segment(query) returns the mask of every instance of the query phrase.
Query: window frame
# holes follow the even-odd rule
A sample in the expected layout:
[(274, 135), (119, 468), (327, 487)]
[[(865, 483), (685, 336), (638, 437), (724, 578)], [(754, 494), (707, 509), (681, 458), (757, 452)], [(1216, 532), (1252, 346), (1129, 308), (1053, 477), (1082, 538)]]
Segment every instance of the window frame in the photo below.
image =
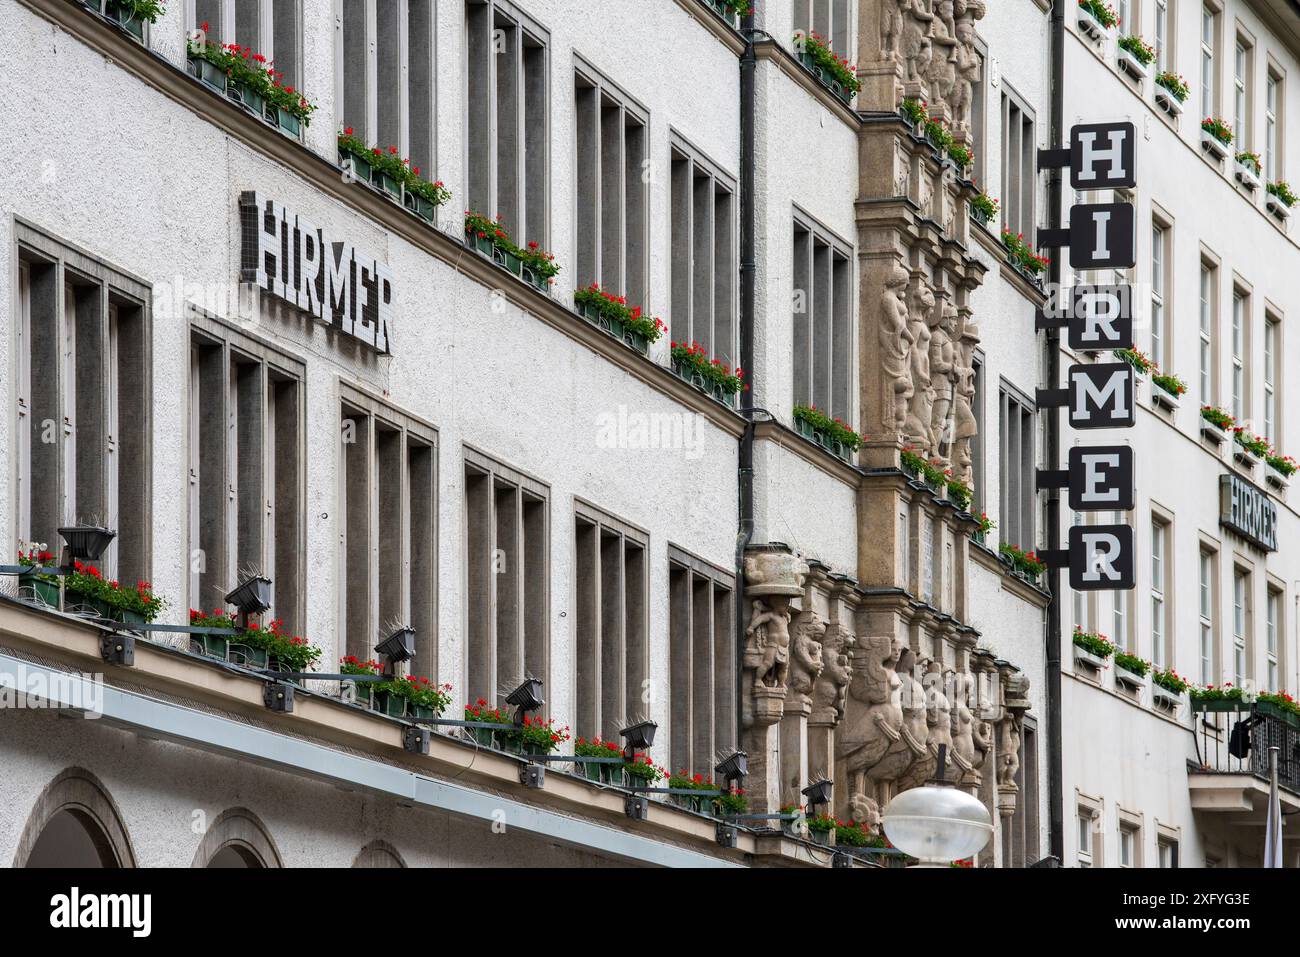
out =
[[(791, 303), (804, 302), (806, 312), (794, 311), (792, 326), (793, 404), (813, 404), (849, 424), (855, 421), (856, 363), (850, 361), (855, 349), (856, 283), (853, 276), (854, 247), (796, 205), (793, 209), (792, 253), (794, 292)], [(823, 314), (817, 290), (822, 280), (829, 293), (830, 309)], [(827, 264), (824, 277), (817, 276), (819, 248), (823, 249)], [(807, 261), (799, 263), (800, 235), (807, 237)], [(798, 289), (801, 275), (807, 278), (809, 289)], [(824, 333), (828, 341), (819, 344), (819, 332)], [(806, 370), (800, 367), (800, 358), (805, 356)], [(819, 379), (829, 379), (829, 384), (821, 387)], [(806, 340), (802, 348), (798, 340), (801, 335)], [(848, 299), (841, 312), (842, 298)]]

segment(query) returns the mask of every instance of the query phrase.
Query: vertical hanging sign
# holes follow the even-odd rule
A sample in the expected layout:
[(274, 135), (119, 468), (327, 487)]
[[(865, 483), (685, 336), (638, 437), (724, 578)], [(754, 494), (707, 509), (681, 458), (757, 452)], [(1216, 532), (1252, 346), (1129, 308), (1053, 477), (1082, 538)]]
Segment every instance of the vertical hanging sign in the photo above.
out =
[[(1054, 290), (1047, 307), (1037, 315), (1037, 329), (1065, 328), (1071, 350), (1090, 353), (1130, 348), (1134, 345), (1132, 289), (1128, 286), (1080, 286)], [(1135, 374), (1131, 364), (1122, 362), (1074, 364), (1067, 371), (1067, 387), (1037, 390), (1039, 408), (1066, 407), (1071, 427), (1079, 430), (1127, 428), (1135, 424)], [(1068, 228), (1038, 230), (1038, 248), (1067, 249), (1072, 269), (1127, 269), (1135, 265), (1136, 239), (1134, 207), (1126, 202), (1074, 204)], [(1068, 168), (1075, 191), (1130, 189), (1136, 185), (1136, 131), (1132, 122), (1075, 125), (1068, 149), (1039, 151), (1038, 169)], [(1066, 470), (1039, 470), (1038, 489), (1066, 489), (1072, 511), (1131, 511), (1135, 505), (1133, 454), (1129, 445), (1072, 447)], [(1131, 525), (1089, 525), (1070, 528), (1067, 549), (1039, 551), (1039, 558), (1052, 567), (1068, 568), (1070, 588), (1077, 591), (1130, 590), (1136, 586), (1135, 540)]]

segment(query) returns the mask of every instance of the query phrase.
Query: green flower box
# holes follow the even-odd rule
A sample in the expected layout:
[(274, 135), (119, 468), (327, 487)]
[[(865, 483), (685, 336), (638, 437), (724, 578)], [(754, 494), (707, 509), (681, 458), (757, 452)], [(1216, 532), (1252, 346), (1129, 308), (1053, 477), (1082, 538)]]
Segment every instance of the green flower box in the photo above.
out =
[(466, 245), (485, 257), (491, 259), (495, 259), (494, 252), (495, 247), (490, 238), (486, 237), (480, 237), (467, 230), (465, 237)]
[(228, 660), (232, 663), (254, 670), (267, 670), (269, 663), (269, 657), (266, 650), (239, 643), (238, 640), (232, 640), (229, 645)]
[(239, 103), (251, 112), (258, 116), (263, 116), (266, 109), (266, 102), (264, 97), (252, 89), (247, 84), (230, 79), (227, 84), (227, 95), (233, 100)]
[(215, 91), (224, 95), (226, 91), (226, 85), (227, 77), (224, 71), (214, 64), (204, 58), (191, 55), (188, 59), (189, 72), (201, 82)]
[(400, 203), (402, 199), (402, 184), (394, 177), (376, 168), (372, 167), (371, 183), (378, 189), (396, 201)]
[(38, 575), (20, 576), (19, 581), (20, 587), (27, 588), (45, 605), (51, 608), (58, 609), (60, 599), (58, 582), (42, 580)]
[(227, 659), (229, 644), (229, 637), (224, 635), (196, 634), (190, 636), (190, 649), (192, 653), (198, 654), (218, 659), (223, 661)]
[(549, 292), (549, 282), (542, 274), (525, 264), (521, 264), (520, 276), (527, 283), (533, 286), (543, 292)]
[(1239, 700), (1216, 699), (1210, 700), (1200, 699), (1193, 697), (1190, 701), (1192, 712), (1227, 712), (1250, 711), (1250, 704)]
[(672, 365), (674, 373), (680, 378), (724, 405), (734, 408), (736, 403), (736, 398), (735, 394), (728, 392), (719, 384), (707, 378), (685, 363), (674, 361)]
[(846, 447), (823, 430), (816, 429), (804, 419), (795, 418), (796, 432), (842, 460), (848, 460), (848, 452)]
[(992, 217), (985, 211), (971, 205), (970, 208), (970, 214), (971, 220), (982, 226), (987, 226)]
[(267, 102), (264, 117), (267, 122), (277, 126), (285, 134), (296, 139), (301, 136), (301, 121), (298, 116), (279, 106)]
[(386, 691), (375, 691), (373, 695), (373, 709), (383, 714), (393, 717), (405, 717), (407, 713), (407, 699), (399, 695)]
[(120, 29), (132, 36), (138, 41), (143, 42), (145, 21), (137, 16), (133, 8), (115, 0), (107, 0), (105, 15), (114, 20)]
[(434, 222), (437, 207), (431, 200), (416, 193), (407, 191), (403, 197), (403, 202), (406, 208), (427, 222)]
[(372, 709), (371, 688), (369, 682), (348, 681), (343, 683), (345, 687), (351, 687), (352, 691), (352, 700), (355, 705), (367, 709)]
[(603, 765), (591, 763), (581, 763), (581, 772), (586, 779), (590, 781), (600, 783), (603, 779)]
[(621, 765), (611, 763), (600, 765), (602, 777), (606, 783), (615, 786), (623, 786), (625, 782), (624, 779), (623, 769)]
[(718, 0), (704, 0), (705, 4), (711, 8), (716, 12), (734, 28), (738, 29), (739, 25), (739, 17), (734, 11)]
[(621, 320), (609, 318), (603, 315), (597, 306), (589, 302), (580, 302), (575, 305), (580, 315), (589, 322), (598, 327), (615, 338), (619, 339), (642, 355), (648, 355), (649, 341), (645, 336), (625, 326)]
[(466, 730), (468, 730), (472, 738), (480, 747), (489, 748), (495, 748), (496, 746), (494, 735), (494, 730), (490, 728), (471, 728)]
[(1300, 716), (1286, 709), (1271, 701), (1261, 701), (1256, 701), (1255, 706), (1259, 714), (1280, 720), (1294, 728), (1300, 728)]
[(345, 170), (349, 171), (355, 180), (366, 183), (372, 182), (372, 167), (369, 161), (357, 154), (339, 150), (339, 163)]

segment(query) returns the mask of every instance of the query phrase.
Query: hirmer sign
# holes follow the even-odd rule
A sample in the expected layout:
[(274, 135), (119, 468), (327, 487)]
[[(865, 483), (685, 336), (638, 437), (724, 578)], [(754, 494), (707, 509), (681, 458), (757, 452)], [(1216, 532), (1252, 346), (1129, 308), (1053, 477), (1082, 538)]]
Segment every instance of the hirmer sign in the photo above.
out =
[(328, 238), (320, 228), (275, 200), (259, 196), (255, 191), (245, 191), (240, 195), (241, 245), (241, 281), (255, 285), (270, 295), (327, 323), (379, 353), (389, 353), (388, 327), (393, 315), (395, 277), (388, 267), (378, 259), (354, 249), (348, 241)]
[(1264, 491), (1234, 474), (1227, 474), (1220, 477), (1221, 526), (1234, 532), (1265, 551), (1275, 551), (1277, 547), (1277, 532), (1278, 516), (1277, 505)]

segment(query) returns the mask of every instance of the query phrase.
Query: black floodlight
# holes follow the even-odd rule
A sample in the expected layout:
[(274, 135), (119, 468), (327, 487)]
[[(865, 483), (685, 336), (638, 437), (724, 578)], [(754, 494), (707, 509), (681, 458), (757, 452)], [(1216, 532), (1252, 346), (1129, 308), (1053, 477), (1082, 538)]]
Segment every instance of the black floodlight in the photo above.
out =
[(544, 787), (545, 777), (545, 766), (537, 764), (528, 763), (520, 768), (519, 779), (521, 784), (525, 787), (531, 789), (540, 789)]
[(290, 682), (273, 680), (264, 683), (264, 705), (272, 712), (290, 713), (294, 712), (294, 687)]
[(628, 794), (625, 799), (625, 815), (632, 820), (646, 820), (648, 817), (648, 799), (644, 796), (633, 794)]
[(403, 747), (408, 752), (416, 754), (428, 755), (430, 746), (430, 729), (409, 725), (403, 731)]
[(738, 829), (733, 825), (720, 822), (716, 828), (716, 841), (720, 847), (727, 848), (736, 848), (738, 844)]
[(734, 751), (715, 767), (715, 773), (729, 785), (735, 781), (743, 781), (748, 774), (747, 761), (747, 753), (742, 751)]
[(240, 582), (237, 587), (225, 596), (225, 601), (236, 608), (241, 614), (246, 616), (262, 613), (272, 606), (272, 583), (270, 579), (259, 575), (254, 575)]
[(625, 739), (626, 750), (633, 752), (647, 750), (652, 746), (657, 730), (657, 724), (650, 720), (644, 720), (621, 730), (618, 734)]
[(118, 633), (102, 635), (100, 640), (101, 656), (105, 663), (129, 667), (134, 667), (134, 640), (131, 636)]
[(68, 548), (72, 560), (96, 561), (100, 559), (116, 535), (116, 532), (100, 526), (77, 525), (58, 529)]
[(415, 657), (415, 630), (409, 626), (399, 628), (376, 646), (376, 653), (391, 662), (396, 663), (408, 661)]
[(824, 778), (811, 784), (801, 792), (805, 798), (808, 806), (815, 807), (829, 805), (832, 798), (833, 781)]
[(542, 696), (543, 690), (543, 682), (536, 678), (529, 678), (507, 696), (506, 703), (517, 708), (520, 716), (528, 712), (539, 710), (544, 706), (545, 702)]

